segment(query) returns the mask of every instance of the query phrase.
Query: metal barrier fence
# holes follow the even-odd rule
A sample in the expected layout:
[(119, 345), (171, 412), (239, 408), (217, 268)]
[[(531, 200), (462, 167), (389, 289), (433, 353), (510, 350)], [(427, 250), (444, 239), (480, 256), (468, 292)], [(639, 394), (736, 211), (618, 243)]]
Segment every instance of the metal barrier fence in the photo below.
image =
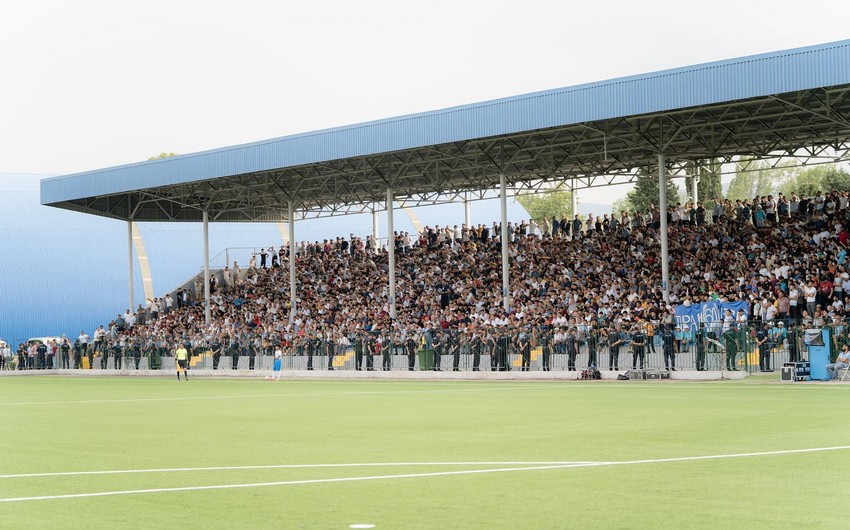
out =
[[(354, 334), (347, 337), (353, 344), (344, 346), (318, 336), (297, 337), (292, 343), (283, 342), (282, 368), (290, 370), (482, 370), (529, 370), (578, 371), (593, 366), (601, 370), (627, 370), (633, 368), (691, 370), (778, 370), (784, 363), (807, 358), (807, 348), (802, 339), (804, 330), (818, 323), (784, 320), (736, 325), (704, 325), (691, 332), (665, 330), (663, 326), (601, 327), (597, 325), (554, 327), (546, 326), (514, 328), (473, 332), (456, 330), (422, 330), (408, 336), (375, 332)], [(175, 370), (173, 352), (177, 345), (128, 344), (123, 346), (107, 343), (46, 349), (43, 353), (15, 352), (3, 362), (2, 369), (33, 370), (70, 369), (133, 370), (138, 369)], [(248, 335), (224, 344), (187, 342), (191, 369), (214, 370), (271, 370), (275, 341)], [(848, 326), (840, 322), (823, 328), (830, 330), (832, 359), (848, 339)]]

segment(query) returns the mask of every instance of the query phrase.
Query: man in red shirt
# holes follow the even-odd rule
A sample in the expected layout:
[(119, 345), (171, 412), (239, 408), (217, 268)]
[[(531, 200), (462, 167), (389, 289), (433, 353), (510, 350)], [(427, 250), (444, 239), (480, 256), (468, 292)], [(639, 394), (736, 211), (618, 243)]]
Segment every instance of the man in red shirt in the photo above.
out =
[(823, 276), (818, 286), (818, 295), (819, 299), (818, 301), (820, 306), (825, 308), (831, 305), (832, 301), (833, 291), (834, 287), (832, 282), (828, 276)]

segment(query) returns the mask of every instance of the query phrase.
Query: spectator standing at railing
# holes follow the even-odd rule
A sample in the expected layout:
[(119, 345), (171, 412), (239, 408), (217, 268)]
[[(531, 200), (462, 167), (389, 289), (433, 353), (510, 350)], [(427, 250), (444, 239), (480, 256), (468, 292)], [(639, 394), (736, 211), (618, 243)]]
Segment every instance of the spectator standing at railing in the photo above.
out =
[(550, 329), (546, 328), (541, 328), (537, 333), (535, 340), (537, 344), (541, 349), (541, 362), (543, 371), (550, 371), (550, 362), (552, 346), (551, 344), (552, 340), (552, 333)]
[(705, 323), (700, 321), (694, 333), (695, 349), (695, 366), (697, 371), (706, 371), (706, 336)]
[(419, 341), (417, 336), (412, 328), (409, 328), (404, 339), (405, 345), (405, 349), (408, 359), (408, 371), (414, 371), (415, 369), (416, 352)]
[(35, 369), (40, 370), (45, 369), (46, 365), (47, 344), (43, 342), (39, 342), (35, 345), (35, 356), (36, 360), (35, 365)]
[(674, 346), (675, 342), (675, 335), (672, 324), (668, 323), (663, 325), (662, 333), (663, 353), (663, 358), (666, 370), (675, 371), (675, 350)]
[(632, 358), (632, 370), (640, 369), (644, 369), (645, 363), (645, 351), (646, 337), (639, 325), (635, 325), (631, 334)]
[(213, 365), (213, 370), (217, 370), (218, 368), (223, 351), (223, 345), (221, 340), (218, 335), (214, 335), (212, 339), (210, 348), (212, 353)]
[(757, 329), (755, 331), (755, 344), (757, 348), (759, 357), (759, 368), (760, 372), (768, 372), (769, 356), (768, 335), (765, 328), (766, 324), (763, 322), (756, 322)]
[(0, 370), (5, 370), (7, 366), (7, 363), (11, 360), (12, 354), (9, 344), (4, 342), (0, 348)]
[(441, 371), (441, 364), (444, 345), (445, 347), (445, 338), (441, 332), (435, 329), (435, 330), (427, 332), (431, 337), (430, 343), (433, 350), (433, 371)]
[(27, 370), (27, 358), (28, 352), (26, 343), (22, 343), (18, 346), (17, 353), (17, 370)]
[(623, 343), (622, 328), (620, 324), (615, 327), (610, 328), (607, 336), (608, 340), (609, 362), (609, 370), (618, 371), (620, 349)]
[(655, 345), (655, 323), (649, 319), (645, 320), (641, 321), (640, 325), (642, 326), (644, 333), (646, 337), (647, 349), (650, 354), (656, 354)]
[(354, 365), (356, 371), (361, 371), (363, 366), (363, 362), (366, 346), (362, 331), (359, 330), (355, 332), (354, 337), (351, 342), (354, 350), (354, 358), (355, 360)]
[(576, 371), (576, 363), (578, 352), (578, 340), (576, 328), (571, 326), (567, 331), (564, 340), (564, 347), (566, 354), (568, 371)]
[(530, 344), (528, 335), (524, 329), (517, 334), (516, 341), (516, 348), (521, 357), (521, 371), (525, 372), (530, 370)]
[[(82, 355), (88, 357), (89, 336), (83, 331), (81, 331), (77, 339), (80, 346), (80, 350)], [(89, 358), (89, 366), (91, 369), (91, 358)]]
[(727, 328), (724, 327), (723, 337), (724, 341), (725, 363), (727, 371), (737, 371), (736, 364), (736, 359), (739, 348), (739, 338), (738, 331), (734, 325)]
[(59, 346), (61, 365), (61, 369), (70, 369), (70, 350), (71, 348), (67, 337), (63, 335)]
[(122, 370), (122, 362), (123, 352), (119, 342), (114, 339), (110, 344), (107, 350), (107, 356), (110, 350), (113, 357), (113, 368), (116, 370)]

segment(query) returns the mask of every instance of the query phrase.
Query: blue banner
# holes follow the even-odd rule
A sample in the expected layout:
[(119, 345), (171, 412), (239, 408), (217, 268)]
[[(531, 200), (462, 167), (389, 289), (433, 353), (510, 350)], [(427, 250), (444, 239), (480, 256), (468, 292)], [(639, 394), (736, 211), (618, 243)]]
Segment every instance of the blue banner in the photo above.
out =
[(711, 301), (698, 304), (692, 304), (688, 306), (678, 304), (675, 308), (675, 313), (677, 324), (685, 331), (691, 332), (695, 330), (699, 323), (704, 323), (709, 326), (722, 324), (725, 310), (730, 309), (735, 316), (738, 310), (743, 309), (748, 315), (749, 311), (749, 303), (745, 301), (727, 302)]

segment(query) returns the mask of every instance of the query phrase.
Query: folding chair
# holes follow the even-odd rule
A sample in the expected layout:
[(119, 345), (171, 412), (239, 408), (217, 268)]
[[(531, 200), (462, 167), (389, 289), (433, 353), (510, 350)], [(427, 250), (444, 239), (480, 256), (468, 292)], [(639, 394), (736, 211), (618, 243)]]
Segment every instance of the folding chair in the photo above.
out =
[(843, 368), (838, 371), (843, 372), (839, 380), (843, 382), (848, 377), (848, 373), (850, 373), (850, 365), (848, 365), (848, 367)]

